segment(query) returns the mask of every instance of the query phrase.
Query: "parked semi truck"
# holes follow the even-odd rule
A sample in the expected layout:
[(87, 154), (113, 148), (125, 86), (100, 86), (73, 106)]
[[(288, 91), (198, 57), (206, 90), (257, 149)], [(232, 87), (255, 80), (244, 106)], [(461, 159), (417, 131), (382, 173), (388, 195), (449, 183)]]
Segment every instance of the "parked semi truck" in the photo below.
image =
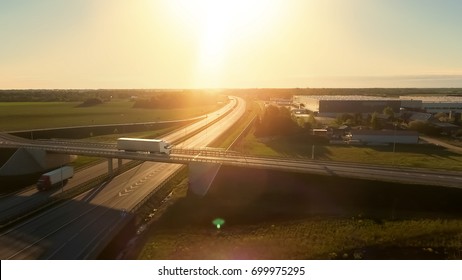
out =
[(66, 184), (69, 178), (72, 178), (74, 174), (74, 170), (73, 167), (69, 166), (63, 166), (63, 167), (53, 170), (42, 175), (41, 176), (37, 182), (37, 189), (40, 191), (47, 190), (56, 186), (58, 186)]
[(163, 140), (155, 139), (151, 139), (129, 138), (118, 138), (117, 143), (117, 149), (126, 151), (135, 152), (144, 152), (164, 154), (169, 155), (171, 147), (170, 144)]

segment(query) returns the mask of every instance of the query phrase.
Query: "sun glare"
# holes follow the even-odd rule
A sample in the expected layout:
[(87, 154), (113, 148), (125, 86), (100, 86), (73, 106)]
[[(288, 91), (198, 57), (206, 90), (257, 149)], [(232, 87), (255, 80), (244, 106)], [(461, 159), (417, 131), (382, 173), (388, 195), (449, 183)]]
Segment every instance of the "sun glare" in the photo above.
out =
[(192, 32), (196, 36), (195, 41), (198, 47), (198, 52), (196, 55), (197, 62), (196, 81), (199, 86), (206, 87), (214, 87), (224, 83), (225, 81), (224, 73), (231, 59), (239, 49), (245, 48), (249, 42), (257, 40), (266, 32), (268, 32), (272, 20), (276, 17), (281, 1), (255, 0), (236, 0), (232, 1), (212, 0), (201, 0), (197, 1), (183, 0), (176, 0), (172, 1), (168, 1), (171, 13), (175, 15), (177, 22), (183, 26), (182, 30), (186, 30)]

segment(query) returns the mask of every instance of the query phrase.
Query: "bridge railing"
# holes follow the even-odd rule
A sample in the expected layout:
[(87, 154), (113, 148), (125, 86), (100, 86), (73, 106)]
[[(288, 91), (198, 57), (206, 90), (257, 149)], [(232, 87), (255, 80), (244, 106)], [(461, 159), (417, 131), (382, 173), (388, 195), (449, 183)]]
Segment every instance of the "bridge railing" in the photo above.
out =
[(175, 154), (182, 155), (202, 156), (209, 157), (216, 157), (227, 158), (232, 157), (241, 156), (241, 154), (237, 152), (232, 151), (228, 151), (221, 149), (172, 149), (171, 152), (171, 157), (175, 155)]

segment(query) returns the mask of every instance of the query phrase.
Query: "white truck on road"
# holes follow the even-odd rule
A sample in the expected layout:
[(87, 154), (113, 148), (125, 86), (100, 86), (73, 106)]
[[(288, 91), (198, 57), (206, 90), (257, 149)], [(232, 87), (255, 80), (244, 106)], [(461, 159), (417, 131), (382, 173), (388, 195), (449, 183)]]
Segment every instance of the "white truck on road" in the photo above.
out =
[(37, 182), (36, 186), (39, 191), (47, 190), (56, 186), (66, 184), (69, 178), (72, 178), (74, 174), (74, 170), (72, 166), (63, 166), (63, 167), (53, 170), (42, 175), (41, 176)]
[(117, 143), (117, 149), (129, 152), (145, 152), (170, 155), (171, 145), (164, 140), (156, 139), (152, 139), (130, 138), (118, 138)]

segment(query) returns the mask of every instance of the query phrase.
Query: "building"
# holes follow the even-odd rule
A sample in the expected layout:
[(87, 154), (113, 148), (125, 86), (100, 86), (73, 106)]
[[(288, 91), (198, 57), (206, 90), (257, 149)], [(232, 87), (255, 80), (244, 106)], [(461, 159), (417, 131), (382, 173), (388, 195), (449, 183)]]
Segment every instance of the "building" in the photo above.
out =
[(399, 113), (401, 106), (401, 100), (392, 98), (368, 96), (294, 96), (294, 103), (299, 104), (303, 104), (305, 108), (313, 112), (317, 112), (318, 116), (331, 117), (336, 117), (343, 114), (355, 114), (359, 113), (364, 115), (368, 114), (372, 114), (375, 112), (381, 113), (384, 109), (388, 107), (392, 108), (395, 113)]
[(347, 137), (349, 141), (355, 142), (359, 142), (363, 144), (388, 144), (392, 143), (413, 144), (417, 144), (419, 139), (419, 134), (415, 131), (387, 130), (351, 130)]
[(462, 96), (401, 96), (400, 99), (402, 100), (403, 106), (401, 107), (409, 108), (413, 108), (418, 107), (419, 100), (421, 103), (421, 109), (429, 113), (446, 113), (450, 114), (455, 113), (462, 113)]
[(270, 102), (273, 103), (274, 103), (280, 106), (288, 106), (292, 105), (292, 99), (290, 98), (291, 99), (281, 98), (270, 98)]
[(336, 117), (345, 114), (360, 114), (364, 115), (376, 113), (382, 113), (386, 107), (390, 107), (396, 114), (404, 112), (417, 112), (430, 114), (441, 113), (448, 113), (450, 118), (454, 117), (459, 120), (462, 116), (462, 96), (400, 96), (399, 99), (395, 98), (380, 97), (374, 96), (351, 96), (347, 95), (343, 96), (316, 96), (302, 95), (293, 97), (293, 103), (310, 111), (315, 112), (322, 117)]

